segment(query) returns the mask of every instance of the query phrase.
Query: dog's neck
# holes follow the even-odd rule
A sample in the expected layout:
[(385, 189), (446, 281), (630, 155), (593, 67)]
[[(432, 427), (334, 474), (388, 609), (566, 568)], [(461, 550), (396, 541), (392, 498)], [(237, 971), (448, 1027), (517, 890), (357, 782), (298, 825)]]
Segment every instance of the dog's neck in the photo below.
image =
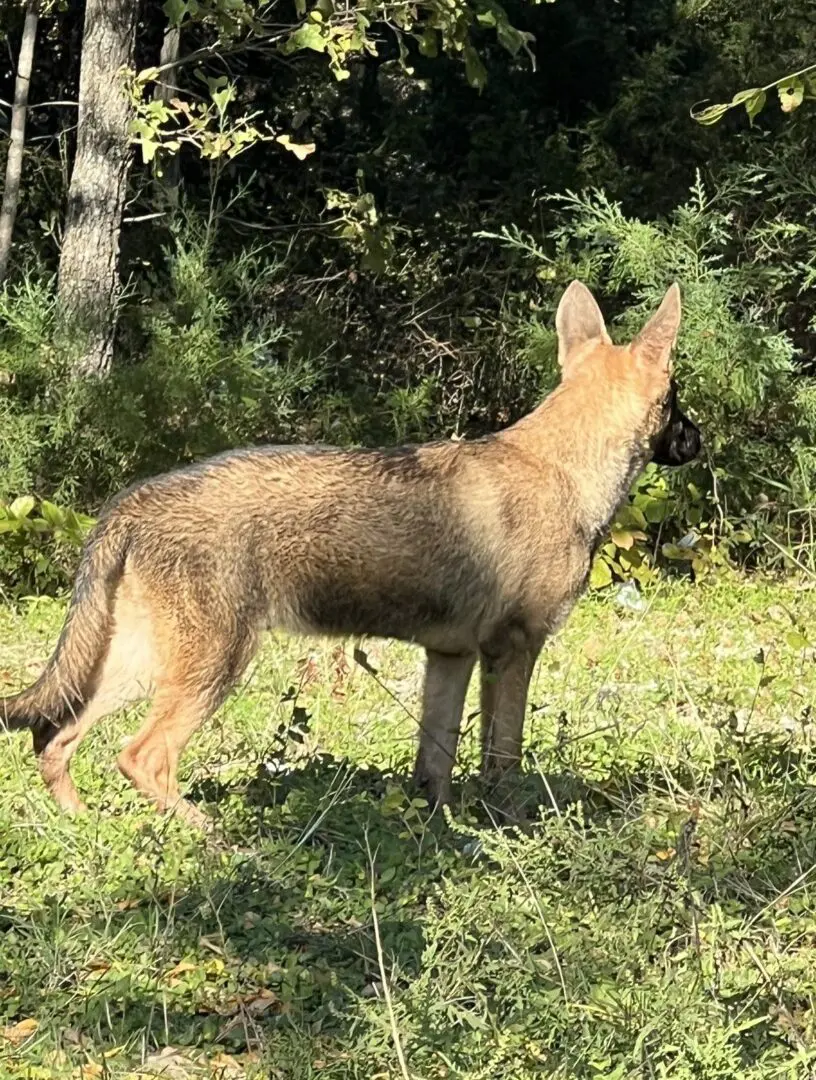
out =
[(586, 534), (594, 540), (609, 527), (617, 510), (625, 500), (633, 482), (652, 456), (645, 430), (645, 416), (635, 408), (630, 395), (607, 393), (604, 388), (594, 388), (585, 380), (562, 383), (540, 406), (503, 433), (504, 438), (539, 459), (542, 463), (560, 469), (575, 490), (578, 504), (575, 509)]

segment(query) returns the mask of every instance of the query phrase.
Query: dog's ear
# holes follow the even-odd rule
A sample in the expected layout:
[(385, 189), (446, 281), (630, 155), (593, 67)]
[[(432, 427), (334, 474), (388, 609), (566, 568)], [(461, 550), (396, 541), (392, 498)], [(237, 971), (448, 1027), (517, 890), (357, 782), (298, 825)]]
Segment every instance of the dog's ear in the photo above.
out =
[(658, 365), (668, 370), (671, 365), (671, 355), (676, 341), (681, 319), (681, 297), (679, 285), (675, 282), (668, 289), (659, 308), (632, 343), (632, 348), (636, 355), (651, 364)]
[(606, 329), (602, 314), (594, 298), (588, 288), (579, 281), (573, 280), (561, 297), (556, 316), (556, 327), (558, 338), (558, 361), (563, 373), (567, 372), (571, 355), (589, 341), (598, 340), (608, 345), (611, 341)]

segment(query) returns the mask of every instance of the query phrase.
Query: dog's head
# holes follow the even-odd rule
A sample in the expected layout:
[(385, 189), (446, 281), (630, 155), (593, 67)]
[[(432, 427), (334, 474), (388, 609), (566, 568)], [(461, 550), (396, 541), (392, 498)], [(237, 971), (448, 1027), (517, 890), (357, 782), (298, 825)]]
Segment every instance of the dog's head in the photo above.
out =
[(664, 414), (668, 418), (654, 443), (652, 459), (657, 465), (676, 466), (687, 464), (699, 455), (702, 442), (700, 430), (684, 413), (679, 406), (676, 382), (672, 379), (670, 385), (670, 390), (668, 406), (664, 406)]
[(602, 314), (590, 291), (578, 281), (573, 281), (562, 297), (556, 317), (559, 347), (559, 359), (564, 381), (581, 379), (589, 392), (605, 395), (609, 408), (632, 432), (644, 451), (644, 458), (660, 465), (677, 466), (689, 463), (701, 453), (701, 432), (680, 408), (672, 367), (672, 353), (680, 324), (681, 304), (679, 287), (674, 283), (668, 290), (659, 308), (635, 339), (626, 346), (614, 346), (606, 330)]

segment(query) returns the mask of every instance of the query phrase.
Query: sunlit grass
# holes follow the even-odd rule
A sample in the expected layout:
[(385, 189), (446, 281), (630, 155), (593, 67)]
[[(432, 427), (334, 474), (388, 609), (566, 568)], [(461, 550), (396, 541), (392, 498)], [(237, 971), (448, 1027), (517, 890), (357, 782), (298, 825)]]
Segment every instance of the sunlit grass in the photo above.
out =
[[(432, 819), (408, 787), (421, 679), (421, 654), (405, 645), (363, 643), (376, 677), (354, 662), (351, 644), (271, 638), (245, 683), (191, 747), (183, 768), (185, 785), (215, 821), (209, 840), (157, 816), (130, 790), (113, 765), (121, 741), (140, 721), (136, 713), (101, 723), (81, 748), (72, 771), (91, 812), (75, 821), (57, 816), (39, 783), (27, 736), (0, 736), (0, 1032), (0, 1074), (14, 1077), (111, 1076), (405, 1077), (559, 1077), (800, 1078), (816, 1069), (813, 999), (816, 927), (811, 880), (816, 860), (813, 730), (809, 715), (816, 685), (810, 636), (816, 595), (799, 585), (732, 580), (708, 587), (661, 586), (635, 611), (607, 599), (585, 601), (542, 657), (532, 685), (524, 789), (543, 809), (527, 835), (493, 830), (475, 779), (478, 703), (471, 697), (453, 820)], [(19, 612), (0, 610), (0, 687), (9, 690), (35, 677), (59, 630), (63, 607), (40, 601)]]

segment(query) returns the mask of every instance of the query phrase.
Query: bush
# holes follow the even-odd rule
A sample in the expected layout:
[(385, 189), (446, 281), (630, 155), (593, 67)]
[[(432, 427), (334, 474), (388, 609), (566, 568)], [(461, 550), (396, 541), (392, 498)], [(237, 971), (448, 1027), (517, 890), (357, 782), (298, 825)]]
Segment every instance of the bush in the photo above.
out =
[(143, 282), (123, 321), (122, 362), (105, 382), (70, 378), (71, 342), (56, 324), (52, 282), (29, 280), (1, 295), (6, 329), (0, 341), (0, 367), (6, 385), (0, 396), (0, 497), (35, 490), (86, 507), (93, 507), (127, 482), (242, 443), (294, 438), (303, 411), (299, 406), (316, 382), (314, 365), (293, 353), (285, 332), (275, 321), (263, 297), (280, 268), (258, 248), (223, 262), (213, 259), (212, 239), (200, 227), (188, 224), (162, 253), (167, 277), (162, 285), (156, 276)]
[[(483, 408), (485, 427), (509, 421), (557, 382), (554, 311), (565, 283), (577, 276), (598, 292), (616, 338), (630, 338), (655, 308), (670, 280), (680, 280), (685, 311), (676, 356), (682, 399), (705, 433), (705, 454), (697, 464), (676, 474), (648, 469), (599, 555), (592, 581), (597, 587), (630, 575), (645, 581), (660, 555), (684, 569), (703, 574), (724, 557), (778, 559), (780, 546), (810, 561), (812, 520), (809, 508), (816, 455), (816, 391), (797, 374), (790, 337), (768, 318), (766, 276), (732, 258), (734, 216), (727, 203), (734, 189), (710, 196), (698, 178), (687, 201), (666, 218), (643, 222), (598, 191), (545, 199), (550, 225), (536, 237), (517, 228), (482, 235), (482, 242), (500, 239), (521, 285), (509, 294), (483, 351), (500, 339), (515, 358), (504, 373), (487, 369), (462, 383), (455, 367), (429, 372), (421, 361), (385, 373), (376, 354), (354, 368), (338, 362), (331, 321), (317, 302), (277, 316), (271, 313), (289, 270), (262, 246), (216, 258), (216, 231), (186, 217), (164, 249), (162, 262), (131, 297), (123, 326), (123, 361), (105, 382), (70, 378), (71, 343), (55, 324), (52, 282), (28, 280), (2, 294), (0, 425), (0, 497), (13, 498), (23, 490), (93, 511), (114, 491), (134, 480), (237, 445), (266, 441), (395, 442), (448, 434), (457, 413)], [(27, 550), (5, 547), (8, 581), (17, 557), (23, 590), (61, 579)]]
[(63, 509), (45, 500), (38, 504), (34, 496), (21, 496), (10, 503), (0, 502), (0, 595), (6, 600), (64, 589), (69, 585), (75, 569), (81, 546), (94, 520), (69, 509)]
[[(617, 340), (630, 340), (657, 306), (670, 282), (678, 279), (683, 291), (683, 319), (675, 357), (682, 401), (703, 430), (705, 449), (699, 462), (676, 473), (650, 470), (636, 488), (634, 508), (657, 483), (665, 506), (651, 521), (627, 509), (618, 524), (626, 548), (607, 547), (601, 556), (620, 577), (632, 571), (631, 559), (642, 559), (645, 547), (632, 544), (631, 528), (646, 530), (652, 542), (685, 540), (662, 545), (663, 554), (703, 570), (717, 544), (739, 549), (743, 559), (766, 544), (769, 531), (788, 546), (810, 548), (812, 519), (798, 510), (809, 505), (816, 464), (816, 389), (797, 372), (791, 338), (760, 315), (764, 284), (752, 267), (728, 259), (735, 225), (724, 198), (710, 197), (698, 177), (689, 199), (667, 218), (646, 222), (629, 215), (599, 191), (557, 197), (561, 221), (539, 238), (509, 229), (496, 238), (529, 263), (540, 283), (536, 313), (525, 323), (526, 345), (546, 384), (556, 380), (556, 340), (551, 325), (563, 285), (576, 276), (596, 290), (605, 310), (613, 315), (609, 329)], [(598, 582), (611, 578), (601, 571)]]

